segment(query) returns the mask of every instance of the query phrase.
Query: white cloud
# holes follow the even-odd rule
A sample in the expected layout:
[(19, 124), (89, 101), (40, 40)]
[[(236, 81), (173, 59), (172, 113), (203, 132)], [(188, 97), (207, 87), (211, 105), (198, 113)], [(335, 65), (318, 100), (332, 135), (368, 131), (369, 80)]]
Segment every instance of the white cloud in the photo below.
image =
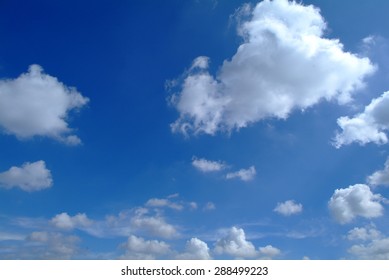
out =
[(302, 204), (299, 204), (295, 202), (292, 200), (288, 200), (282, 203), (277, 203), (277, 205), (274, 210), (276, 212), (282, 215), (287, 216), (288, 216), (301, 213), (303, 209), (303, 208)]
[(16, 187), (28, 192), (37, 191), (51, 187), (53, 182), (50, 170), (47, 169), (44, 161), (41, 160), (33, 163), (25, 162), (21, 167), (17, 167), (13, 166), (7, 171), (0, 173), (0, 188), (2, 187), (8, 189)]
[(81, 240), (76, 236), (71, 235), (69, 236), (58, 233), (49, 232), (43, 231), (36, 231), (38, 232), (33, 232), (26, 238), (27, 244), (19, 249), (23, 250), (17, 253), (17, 258), (28, 259), (68, 259), (72, 258), (75, 254), (79, 252), (78, 244)]
[(346, 116), (338, 118), (337, 122), (342, 131), (337, 133), (334, 140), (334, 145), (338, 148), (344, 145), (347, 145), (356, 142), (362, 145), (372, 142), (376, 144), (384, 144), (388, 142), (388, 138), (384, 131), (389, 130), (389, 90), (377, 98), (373, 99), (369, 105), (367, 105), (362, 113), (358, 114), (352, 118)]
[(206, 260), (211, 259), (210, 252), (210, 251), (207, 244), (201, 240), (197, 238), (191, 238), (186, 244), (185, 248), (185, 252), (177, 255), (176, 257), (177, 259), (196, 260)]
[(184, 133), (204, 133), (213, 135), (219, 131), (229, 131), (243, 127), (266, 118), (287, 118), (293, 110), (309, 108), (322, 100), (336, 100), (340, 103), (345, 103), (351, 100), (352, 93), (364, 85), (363, 81), (366, 76), (374, 72), (375, 68), (368, 59), (343, 51), (343, 46), (338, 40), (324, 38), (323, 33), (327, 26), (318, 9), (285, 0), (266, 0), (259, 3), (253, 8), (244, 5), (248, 20), (240, 20), (238, 32), (244, 41), (230, 60), (225, 60), (216, 77), (212, 76), (208, 71), (209, 58), (197, 57), (190, 68), (185, 74), (178, 93), (174, 94), (170, 100), (181, 116), (171, 125), (172, 130)]
[(370, 240), (375, 240), (380, 238), (382, 234), (375, 227), (371, 226), (369, 227), (361, 227), (363, 228), (356, 227), (349, 231), (347, 237), (348, 240), (361, 240), (365, 241)]
[(380, 202), (384, 199), (378, 194), (373, 194), (368, 186), (363, 184), (356, 184), (344, 189), (336, 189), (330, 200), (328, 204), (329, 209), (334, 217), (338, 222), (342, 224), (349, 223), (358, 216), (366, 218), (373, 218), (378, 217), (382, 215), (384, 210)]
[(248, 181), (253, 180), (256, 174), (256, 170), (254, 166), (252, 166), (247, 169), (240, 169), (240, 170), (235, 172), (227, 173), (226, 178), (227, 179), (239, 178), (240, 179), (243, 181)]
[(211, 172), (220, 171), (226, 168), (226, 166), (223, 162), (219, 161), (211, 161), (203, 158), (199, 159), (198, 159), (195, 157), (193, 157), (192, 160), (192, 165), (197, 169), (203, 172)]
[(350, 240), (355, 241), (357, 240), (361, 242), (361, 244), (356, 244), (350, 247), (348, 251), (349, 253), (359, 259), (365, 259), (369, 260), (380, 259), (389, 259), (389, 238), (384, 236), (381, 232), (376, 229), (374, 225), (370, 225), (370, 226), (362, 228), (355, 228), (349, 231), (347, 238)]
[(126, 249), (126, 253), (119, 258), (124, 259), (137, 259), (141, 260), (148, 259), (155, 259), (160, 256), (168, 254), (170, 252), (170, 248), (168, 244), (164, 242), (155, 240), (144, 240), (143, 238), (132, 235), (130, 235), (126, 243), (121, 246)]
[(167, 207), (176, 210), (182, 210), (183, 208), (183, 206), (182, 205), (171, 201), (167, 199), (151, 198), (153, 199), (149, 199), (146, 203), (145, 206), (150, 207)]
[(73, 217), (64, 212), (64, 213), (59, 214), (54, 217), (51, 219), (51, 223), (56, 227), (60, 229), (69, 230), (71, 230), (75, 228), (86, 228), (92, 225), (93, 221), (88, 218), (86, 214), (82, 213), (77, 214)]
[(281, 250), (277, 248), (270, 245), (268, 245), (264, 247), (259, 247), (258, 250), (260, 259), (272, 259), (276, 257), (281, 254)]
[(236, 258), (253, 258), (257, 256), (257, 252), (254, 246), (251, 242), (247, 241), (244, 230), (240, 228), (232, 227), (227, 231), (225, 235), (216, 242), (214, 250), (215, 254), (221, 255), (222, 254), (226, 254)]
[(374, 186), (380, 185), (389, 186), (389, 158), (388, 158), (385, 163), (384, 169), (375, 172), (367, 178), (368, 183)]
[(71, 134), (73, 130), (69, 128), (67, 121), (68, 115), (70, 111), (81, 108), (88, 102), (88, 98), (84, 97), (74, 88), (68, 87), (59, 81), (56, 78), (44, 73), (40, 65), (31, 65), (27, 73), (22, 74), (17, 79), (4, 80), (0, 80), (0, 125), (6, 133), (15, 135), (19, 138), (29, 138), (35, 136), (47, 136), (66, 143), (70, 145), (78, 145), (81, 141), (77, 136)]

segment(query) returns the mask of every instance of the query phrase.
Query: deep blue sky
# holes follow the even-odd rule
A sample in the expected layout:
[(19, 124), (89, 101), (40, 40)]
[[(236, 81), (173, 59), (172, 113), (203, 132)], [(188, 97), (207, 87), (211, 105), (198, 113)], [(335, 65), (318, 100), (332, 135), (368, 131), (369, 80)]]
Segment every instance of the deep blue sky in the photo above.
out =
[[(43, 71), (67, 87), (74, 87), (88, 102), (75, 109), (69, 109), (61, 116), (81, 141), (81, 145), (69, 145), (61, 138), (67, 131), (50, 136), (50, 132), (22, 137), (5, 126), (13, 114), (0, 118), (0, 258), (201, 258), (198, 254), (207, 243), (210, 258), (269, 258), (292, 259), (389, 258), (389, 246), (381, 256), (373, 249), (381, 242), (387, 246), (389, 233), (386, 210), (389, 193), (383, 182), (371, 187), (367, 178), (384, 167), (388, 154), (387, 144), (370, 142), (362, 145), (356, 140), (337, 148), (333, 144), (333, 139), (341, 130), (336, 121), (342, 116), (352, 117), (364, 111), (365, 106), (388, 90), (388, 3), (381, 1), (303, 1), (301, 6), (315, 5), (328, 25), (321, 38), (339, 40), (355, 59), (369, 58), (376, 72), (360, 76), (366, 85), (354, 92), (354, 100), (344, 106), (335, 99), (321, 100), (305, 108), (295, 105), (283, 120), (272, 115), (249, 121), (247, 127), (216, 131), (213, 135), (205, 132), (184, 134), (172, 131), (170, 125), (180, 117), (178, 105), (169, 103), (172, 94), (182, 97), (185, 79), (196, 74), (191, 68), (193, 60), (200, 56), (209, 57), (209, 74), (222, 85), (223, 62), (232, 59), (243, 40), (238, 34), (239, 21), (249, 21), (251, 15), (239, 18), (237, 11), (246, 1), (197, 0), (179, 1), (86, 1), (2, 0), (0, 4), (0, 110), (7, 91), (12, 97), (25, 89), (24, 102), (46, 104), (44, 100), (30, 98), (28, 84), (22, 90), (9, 86), (33, 64), (41, 65)], [(372, 193), (382, 196), (371, 199), (372, 207), (381, 207), (378, 214), (362, 202), (350, 202), (351, 220), (336, 219), (339, 208), (332, 209), (329, 202), (336, 189), (359, 190), (358, 184), (369, 186)], [(24, 189), (9, 177), (11, 167), (19, 168), (39, 161), (45, 162), (43, 170), (49, 170), (52, 183), (33, 191)], [(298, 210), (286, 214), (275, 210), (278, 205), (291, 199)], [(238, 176), (228, 179), (228, 174), (254, 167), (256, 172), (247, 180)], [(217, 172), (196, 167), (195, 161), (220, 166)], [(295, 72), (302, 80), (309, 74), (291, 64), (285, 71)], [(146, 246), (135, 247), (130, 238), (141, 238)], [(366, 233), (364, 239), (350, 237), (353, 230)], [(235, 252), (225, 244), (232, 240), (238, 244)], [(24, 109), (15, 101), (13, 110), (20, 112)], [(380, 127), (383, 134), (389, 126), (387, 122)], [(170, 229), (170, 233), (158, 232), (165, 226)], [(175, 80), (176, 86), (171, 89), (166, 85)], [(338, 71), (334, 66), (334, 75), (343, 75), (343, 71)], [(251, 1), (251, 10), (260, 2)], [(58, 244), (64, 244), (67, 250), (58, 249)], [(362, 40), (370, 36), (370, 46)], [(52, 110), (48, 102), (42, 109)], [(158, 249), (149, 247), (153, 241)]]

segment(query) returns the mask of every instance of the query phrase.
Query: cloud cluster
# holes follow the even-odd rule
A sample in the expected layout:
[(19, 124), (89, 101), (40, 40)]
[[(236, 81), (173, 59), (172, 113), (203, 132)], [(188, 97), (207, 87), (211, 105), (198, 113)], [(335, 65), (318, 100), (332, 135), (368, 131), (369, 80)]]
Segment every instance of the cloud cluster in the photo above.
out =
[(347, 238), (353, 241), (359, 241), (363, 243), (352, 245), (347, 252), (359, 259), (374, 260), (381, 259), (385, 260), (389, 260), (389, 237), (385, 236), (373, 226), (366, 227), (360, 228), (355, 228), (349, 231)]
[(71, 110), (79, 109), (88, 103), (89, 99), (83, 96), (74, 88), (68, 87), (62, 83), (56, 78), (44, 73), (42, 67), (38, 65), (31, 65), (27, 73), (22, 74), (17, 79), (0, 80), (0, 126), (6, 133), (14, 135), (19, 138), (29, 138), (35, 136), (44, 136), (52, 138), (71, 145), (76, 145), (82, 142), (77, 136), (72, 134), (72, 131), (67, 122), (68, 115)]
[(51, 224), (57, 228), (67, 230), (72, 230), (76, 228), (86, 228), (92, 225), (93, 221), (88, 218), (86, 214), (82, 213), (77, 214), (73, 217), (68, 215), (68, 214), (64, 212), (62, 213), (57, 215), (51, 219)]
[(281, 203), (277, 203), (277, 205), (274, 209), (274, 211), (282, 215), (287, 216), (288, 216), (301, 213), (303, 209), (303, 208), (302, 204), (296, 203), (296, 202), (292, 200), (288, 200), (286, 201)]
[(168, 254), (170, 251), (169, 245), (164, 242), (155, 240), (146, 240), (140, 237), (135, 236), (131, 234), (125, 244), (122, 244), (122, 247), (126, 250), (125, 254), (120, 257), (120, 259), (134, 259), (145, 260), (154, 259), (160, 256)]
[(363, 184), (356, 184), (343, 189), (336, 189), (330, 200), (328, 204), (329, 209), (336, 221), (342, 224), (348, 223), (354, 220), (358, 216), (366, 218), (374, 218), (383, 215), (383, 207), (380, 202), (384, 199), (378, 194), (373, 194), (368, 186)]
[(372, 100), (370, 104), (366, 106), (363, 112), (351, 118), (346, 116), (340, 117), (337, 122), (342, 131), (337, 133), (334, 140), (335, 147), (340, 148), (341, 146), (350, 144), (356, 142), (362, 145), (372, 142), (376, 144), (384, 144), (388, 142), (388, 138), (385, 131), (389, 129), (389, 92), (385, 92), (379, 97)]
[(44, 161), (41, 160), (33, 163), (27, 162), (20, 167), (13, 166), (7, 171), (0, 173), (0, 188), (4, 188), (8, 189), (15, 188), (19, 188), (25, 191), (31, 192), (46, 189), (51, 187), (53, 182), (50, 170), (47, 169)]
[(294, 109), (304, 110), (323, 100), (336, 100), (340, 103), (349, 102), (352, 98), (352, 93), (364, 85), (363, 79), (376, 70), (368, 58), (363, 58), (343, 50), (343, 46), (338, 40), (324, 38), (323, 33), (327, 26), (318, 9), (285, 0), (264, 0), (253, 7), (245, 6), (244, 12), (247, 20), (240, 19), (238, 33), (244, 40), (230, 60), (225, 60), (216, 77), (212, 76), (208, 71), (209, 61), (208, 57), (197, 57), (186, 73), (177, 93), (173, 94), (170, 101), (180, 114), (179, 118), (171, 125), (172, 131), (186, 133), (204, 133), (213, 135), (219, 131), (229, 131), (243, 127), (266, 118), (287, 118)]
[(197, 238), (191, 238), (186, 244), (184, 252), (177, 255), (175, 259), (197, 260), (207, 260), (212, 258), (210, 254), (210, 250), (207, 244), (203, 241)]

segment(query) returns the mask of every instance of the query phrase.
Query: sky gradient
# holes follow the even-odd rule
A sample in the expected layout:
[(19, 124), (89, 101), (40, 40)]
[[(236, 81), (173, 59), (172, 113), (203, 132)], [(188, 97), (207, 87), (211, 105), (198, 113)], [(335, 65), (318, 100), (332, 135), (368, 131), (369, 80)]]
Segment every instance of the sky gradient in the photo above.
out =
[(389, 37), (387, 12), (389, 4), (383, 1), (346, 1), (322, 0), (295, 2), (285, 0), (243, 1), (199, 0), (177, 1), (114, 1), (0, 0), (0, 174), (0, 259), (389, 259), (389, 152), (388, 148), (389, 112)]

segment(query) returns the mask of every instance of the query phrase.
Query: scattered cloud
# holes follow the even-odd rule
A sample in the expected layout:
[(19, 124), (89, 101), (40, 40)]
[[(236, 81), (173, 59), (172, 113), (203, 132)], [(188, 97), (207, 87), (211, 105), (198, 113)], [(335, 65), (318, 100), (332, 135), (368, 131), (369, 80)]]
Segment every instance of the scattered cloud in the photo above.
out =
[(197, 169), (202, 172), (211, 172), (220, 171), (226, 168), (226, 164), (220, 161), (212, 161), (202, 158), (199, 159), (195, 157), (193, 157), (192, 160), (192, 165)]
[(384, 186), (389, 186), (389, 158), (388, 158), (385, 163), (384, 169), (375, 172), (367, 178), (367, 181), (370, 185), (375, 186), (381, 185)]
[(68, 87), (62, 83), (56, 78), (44, 73), (42, 67), (38, 65), (31, 65), (27, 73), (22, 74), (17, 79), (0, 80), (0, 125), (7, 134), (12, 134), (19, 138), (29, 138), (35, 136), (44, 136), (52, 138), (71, 145), (81, 144), (81, 140), (75, 135), (71, 134), (72, 130), (69, 126), (67, 122), (68, 115), (70, 111), (81, 108), (88, 102), (88, 98), (84, 97), (74, 88)]
[(55, 217), (51, 219), (51, 224), (52, 224), (57, 228), (67, 230), (72, 230), (76, 228), (86, 228), (92, 225), (93, 221), (88, 218), (86, 214), (82, 213), (82, 214), (79, 213), (72, 217), (68, 215), (68, 214), (64, 212), (55, 216)]
[(361, 227), (356, 227), (351, 230), (348, 232), (347, 239), (351, 241), (358, 240), (366, 241), (370, 240), (374, 240), (378, 239), (382, 236), (381, 232), (377, 230), (374, 226), (368, 226), (370, 227), (365, 227), (359, 228)]
[(328, 204), (329, 209), (336, 221), (342, 224), (348, 223), (355, 219), (358, 215), (365, 218), (373, 218), (378, 217), (383, 215), (383, 206), (379, 203), (384, 199), (378, 194), (373, 194), (368, 186), (363, 184), (356, 184), (343, 189), (336, 189), (330, 200)]
[(277, 203), (277, 205), (274, 209), (274, 211), (282, 215), (287, 216), (288, 216), (301, 213), (303, 210), (303, 205), (301, 204), (299, 204), (292, 200), (288, 200), (286, 201), (281, 203)]
[(120, 246), (126, 250), (124, 255), (120, 256), (120, 259), (147, 260), (151, 259), (155, 259), (160, 256), (168, 254), (170, 252), (170, 248), (168, 244), (162, 241), (152, 240), (146, 240), (140, 237), (130, 235), (126, 243)]
[(7, 171), (0, 173), (0, 188), (4, 188), (8, 189), (15, 188), (19, 188), (25, 191), (30, 192), (43, 190), (51, 187), (53, 182), (50, 170), (47, 169), (44, 161), (41, 160), (33, 163), (27, 162), (20, 167), (13, 166)]
[(210, 253), (210, 249), (209, 249), (207, 244), (201, 240), (197, 238), (191, 238), (186, 244), (185, 248), (185, 252), (177, 255), (176, 257), (177, 259), (196, 260), (206, 260), (211, 259)]
[(248, 181), (253, 180), (256, 174), (256, 170), (254, 166), (252, 166), (247, 169), (240, 169), (240, 170), (235, 172), (227, 173), (226, 178), (227, 179), (231, 179), (238, 178), (242, 180), (243, 181)]
[(373, 99), (369, 105), (367, 105), (362, 113), (358, 114), (352, 118), (345, 116), (339, 118), (337, 122), (342, 131), (337, 133), (333, 143), (335, 147), (340, 148), (341, 146), (350, 144), (356, 142), (362, 145), (372, 142), (376, 144), (386, 144), (388, 141), (387, 135), (383, 132), (389, 129), (389, 90), (377, 98)]
[(204, 205), (203, 210), (207, 211), (214, 210), (216, 209), (216, 205), (215, 204), (211, 202), (207, 202), (205, 206)]
[(343, 51), (343, 45), (336, 39), (329, 39), (322, 37), (327, 25), (317, 8), (283, 0), (265, 0), (252, 7), (245, 4), (245, 19), (239, 18), (238, 34), (244, 39), (231, 60), (225, 60), (215, 78), (208, 72), (209, 58), (202, 56), (195, 59), (188, 71), (184, 74), (183, 81), (179, 83), (179, 92), (171, 96), (170, 101), (181, 115), (171, 126), (173, 132), (180, 132), (186, 135), (204, 133), (213, 135), (220, 131), (229, 131), (242, 128), (266, 118), (275, 118), (286, 119), (294, 109), (304, 110), (324, 100), (336, 100), (342, 104), (351, 101), (353, 92), (364, 86), (364, 78), (376, 70), (369, 59)]

